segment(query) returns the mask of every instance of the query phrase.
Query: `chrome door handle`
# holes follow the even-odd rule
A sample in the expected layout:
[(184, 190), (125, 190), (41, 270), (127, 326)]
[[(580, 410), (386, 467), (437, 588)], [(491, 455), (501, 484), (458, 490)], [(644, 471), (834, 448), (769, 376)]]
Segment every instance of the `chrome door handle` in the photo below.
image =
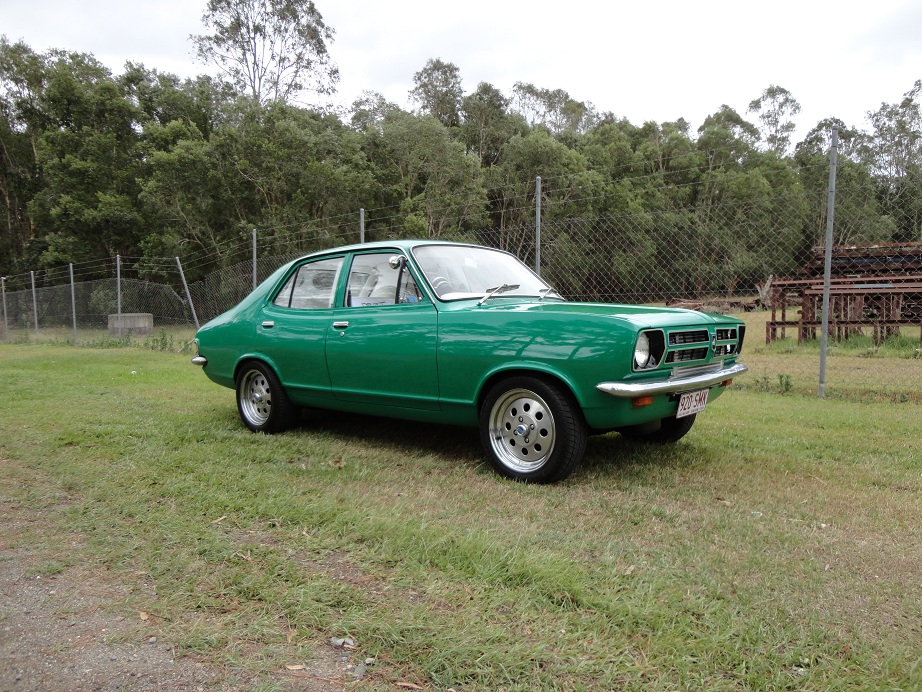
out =
[(261, 325), (264, 328), (269, 329), (274, 327), (275, 325), (274, 321), (263, 321)]
[(349, 323), (348, 321), (337, 321), (333, 323), (332, 327), (335, 329), (345, 329), (348, 327)]

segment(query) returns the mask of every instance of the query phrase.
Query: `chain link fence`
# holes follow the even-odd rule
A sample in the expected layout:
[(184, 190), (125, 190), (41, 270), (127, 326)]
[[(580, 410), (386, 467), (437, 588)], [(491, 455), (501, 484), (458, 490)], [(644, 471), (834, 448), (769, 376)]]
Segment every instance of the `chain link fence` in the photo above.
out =
[[(697, 204), (617, 213), (570, 214), (568, 202), (545, 203), (540, 218), (457, 238), (509, 250), (533, 267), (539, 263), (542, 276), (569, 300), (666, 305), (737, 315), (748, 324), (744, 360), (751, 370), (738, 385), (776, 392), (816, 393), (821, 368), (817, 287), (821, 287), (827, 192), (799, 192), (749, 201), (727, 194), (701, 195)], [(219, 268), (186, 286), (178, 260), (104, 260), (97, 266), (52, 270), (2, 278), (0, 341), (14, 343), (45, 341), (87, 345), (136, 344), (180, 349), (193, 337), (196, 319), (202, 323), (236, 304), (282, 263), (309, 250), (401, 235), (400, 229), (381, 224), (361, 230), (357, 212), (355, 225), (287, 234), (287, 242), (269, 228), (253, 233), (252, 258)], [(829, 320), (825, 395), (922, 402), (922, 242), (892, 243), (892, 229), (874, 208), (877, 191), (868, 185), (837, 190), (832, 280), (834, 297), (827, 315)], [(108, 279), (77, 280), (80, 274), (109, 273)], [(158, 275), (157, 281), (141, 279), (145, 273)]]

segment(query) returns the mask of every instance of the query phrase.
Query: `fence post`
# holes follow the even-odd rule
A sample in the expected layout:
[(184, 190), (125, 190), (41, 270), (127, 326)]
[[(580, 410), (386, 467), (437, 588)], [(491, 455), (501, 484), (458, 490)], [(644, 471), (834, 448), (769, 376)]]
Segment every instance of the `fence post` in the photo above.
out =
[(199, 328), (199, 323), (194, 305), (184, 273), (179, 257), (177, 255), (175, 259), (189, 305), (196, 328), (197, 332)]
[(39, 327), (37, 305), (37, 295), (35, 283), (35, 272), (30, 270), (33, 310), (34, 323), (36, 335), (37, 337), (39, 333)]
[(360, 212), (359, 233), (359, 242), (364, 245), (365, 239), (365, 212), (364, 208), (360, 208)]
[(254, 291), (257, 286), (257, 231), (254, 227), (252, 230), (252, 285)]
[(536, 176), (536, 222), (535, 241), (536, 245), (535, 258), (535, 271), (540, 277), (541, 273), (541, 176)]
[(831, 271), (836, 182), (838, 130), (834, 128), (831, 134), (830, 161), (830, 167), (828, 189), (824, 262), (824, 273), (820, 345), (820, 368), (818, 390), (818, 396), (824, 399), (826, 395), (826, 363), (828, 344), (829, 310), (830, 302)]
[(77, 321), (76, 312), (75, 287), (73, 265), (71, 262), (69, 265), (69, 271), (71, 295), (72, 311), (72, 322), (73, 328), (72, 332), (73, 336), (72, 340), (73, 346), (77, 346)]
[(120, 255), (116, 255), (116, 281), (117, 303), (117, 320), (118, 328), (117, 332), (120, 339), (122, 336), (122, 316), (121, 303), (121, 282), (120, 278), (121, 274), (121, 264)]
[(3, 339), (6, 343), (9, 339), (8, 329), (7, 308), (5, 292), (5, 277), (0, 277), (0, 294), (2, 294), (3, 322), (4, 331), (3, 332)]

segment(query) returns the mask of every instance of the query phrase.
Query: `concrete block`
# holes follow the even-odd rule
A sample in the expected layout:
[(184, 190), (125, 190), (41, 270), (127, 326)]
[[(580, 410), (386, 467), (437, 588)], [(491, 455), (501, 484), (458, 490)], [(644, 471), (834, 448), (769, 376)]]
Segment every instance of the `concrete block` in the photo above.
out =
[(108, 315), (108, 329), (109, 335), (115, 337), (128, 335), (141, 336), (147, 336), (153, 334), (153, 315), (150, 313), (124, 313), (120, 315), (112, 314)]

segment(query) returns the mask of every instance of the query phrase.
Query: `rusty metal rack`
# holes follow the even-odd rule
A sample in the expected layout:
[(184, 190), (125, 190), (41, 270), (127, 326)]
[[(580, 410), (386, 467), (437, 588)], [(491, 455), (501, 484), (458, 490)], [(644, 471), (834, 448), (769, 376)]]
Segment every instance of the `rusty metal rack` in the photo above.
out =
[[(838, 246), (833, 248), (828, 328), (830, 337), (840, 341), (862, 333), (866, 329), (872, 329), (875, 345), (898, 332), (903, 327), (919, 327), (922, 344), (922, 242), (865, 246)], [(823, 248), (814, 248), (814, 258), (793, 276), (773, 280), (771, 296), (771, 318), (766, 324), (766, 343), (785, 337), (787, 329), (797, 329), (798, 343), (815, 338), (822, 325), (823, 275)], [(800, 312), (795, 320), (788, 312)]]

